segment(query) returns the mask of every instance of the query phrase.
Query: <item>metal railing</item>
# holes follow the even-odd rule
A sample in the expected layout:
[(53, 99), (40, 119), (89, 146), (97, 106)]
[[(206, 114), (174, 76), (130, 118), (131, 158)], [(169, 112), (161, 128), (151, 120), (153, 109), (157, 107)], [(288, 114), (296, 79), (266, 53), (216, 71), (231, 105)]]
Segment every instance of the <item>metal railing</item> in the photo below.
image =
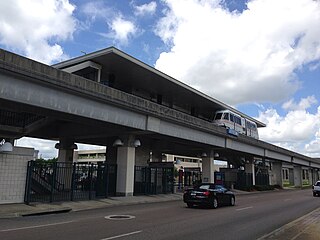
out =
[(105, 162), (97, 164), (67, 163), (56, 162), (50, 163), (43, 162), (29, 161), (28, 164), (25, 197), (25, 203), (29, 204), (31, 202), (49, 202), (64, 201), (85, 200), (96, 199), (94, 198), (113, 196), (115, 195), (117, 165), (106, 164)]
[(174, 189), (173, 190), (174, 184), (174, 169), (170, 167), (163, 167), (135, 166), (134, 196), (135, 195), (161, 194), (173, 193)]

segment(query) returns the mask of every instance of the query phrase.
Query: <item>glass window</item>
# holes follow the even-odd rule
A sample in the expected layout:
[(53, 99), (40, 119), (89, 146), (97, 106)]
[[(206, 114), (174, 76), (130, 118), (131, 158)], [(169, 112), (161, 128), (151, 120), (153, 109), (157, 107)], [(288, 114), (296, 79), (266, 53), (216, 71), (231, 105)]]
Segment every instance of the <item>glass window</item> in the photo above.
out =
[(222, 117), (226, 120), (229, 120), (229, 113), (224, 113), (224, 117)]
[(218, 113), (216, 114), (214, 119), (216, 120), (220, 120), (222, 117), (222, 113)]
[(235, 119), (234, 122), (240, 125), (241, 125), (241, 118), (237, 116), (234, 116)]
[(206, 190), (210, 188), (210, 185), (208, 184), (204, 184), (197, 187), (200, 189), (202, 189)]
[(230, 121), (233, 122), (234, 122), (234, 115), (232, 114), (230, 114)]

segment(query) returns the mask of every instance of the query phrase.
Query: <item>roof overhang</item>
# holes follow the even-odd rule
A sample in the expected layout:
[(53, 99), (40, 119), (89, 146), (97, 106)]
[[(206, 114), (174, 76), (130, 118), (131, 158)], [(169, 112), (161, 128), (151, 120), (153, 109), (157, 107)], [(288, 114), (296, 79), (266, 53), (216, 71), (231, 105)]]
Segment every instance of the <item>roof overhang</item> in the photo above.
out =
[(74, 58), (54, 65), (52, 66), (61, 69), (69, 69), (76, 65), (89, 61), (99, 64), (102, 68), (101, 77), (103, 78), (105, 74), (113, 73), (117, 75), (122, 82), (123, 90), (129, 86), (134, 86), (139, 89), (140, 87), (146, 89), (147, 87), (150, 92), (155, 91), (160, 94), (167, 95), (169, 94), (173, 99), (182, 99), (186, 104), (195, 105), (196, 108), (208, 114), (213, 113), (218, 110), (228, 109), (256, 123), (258, 127), (265, 127), (265, 124), (245, 114), (222, 102), (209, 96), (174, 78), (160, 71), (125, 53), (114, 47), (110, 47), (105, 49)]

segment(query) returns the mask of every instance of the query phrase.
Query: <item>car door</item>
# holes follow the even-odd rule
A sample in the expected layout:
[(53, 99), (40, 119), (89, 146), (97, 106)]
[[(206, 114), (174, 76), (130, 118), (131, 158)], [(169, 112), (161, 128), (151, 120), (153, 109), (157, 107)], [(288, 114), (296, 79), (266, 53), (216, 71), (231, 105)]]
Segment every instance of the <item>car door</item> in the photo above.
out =
[(218, 201), (219, 204), (223, 204), (225, 200), (224, 199), (224, 194), (223, 187), (220, 185), (214, 185), (214, 191), (216, 196), (218, 200)]

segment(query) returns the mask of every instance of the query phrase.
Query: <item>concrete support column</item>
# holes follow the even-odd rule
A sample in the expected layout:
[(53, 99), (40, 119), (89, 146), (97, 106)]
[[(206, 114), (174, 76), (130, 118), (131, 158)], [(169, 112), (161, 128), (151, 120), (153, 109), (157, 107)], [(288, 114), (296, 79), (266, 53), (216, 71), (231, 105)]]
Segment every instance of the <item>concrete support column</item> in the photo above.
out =
[(134, 177), (135, 155), (135, 148), (133, 147), (126, 146), (122, 147), (118, 147), (117, 154), (117, 185), (116, 189), (118, 197), (119, 196), (131, 196), (133, 195), (134, 187)]
[(282, 169), (282, 162), (272, 162), (272, 167), (271, 174), (270, 185), (276, 185), (283, 186)]
[(309, 185), (313, 185), (313, 177), (314, 173), (313, 175), (314, 169), (310, 168), (308, 170), (309, 173), (308, 174), (309, 180), (308, 178), (309, 182)]
[(313, 172), (313, 180), (312, 184), (313, 184), (320, 179), (319, 172), (320, 174), (320, 171), (318, 169), (314, 169)]
[(202, 182), (207, 183), (214, 183), (214, 152), (212, 149), (207, 155), (207, 156), (202, 158)]
[(245, 166), (245, 172), (251, 174), (252, 174), (252, 184), (255, 185), (255, 166), (253, 160), (248, 160), (250, 161), (246, 161)]
[(77, 149), (77, 147), (73, 140), (72, 139), (68, 139), (62, 138), (64, 139), (60, 139), (60, 142), (56, 144), (55, 148), (56, 148), (59, 150), (58, 155), (58, 162), (72, 163), (73, 161), (73, 157), (74, 149)]
[(117, 177), (116, 194), (119, 196), (132, 196), (134, 191), (134, 182), (135, 160), (135, 143), (134, 145), (135, 140), (134, 136), (122, 136), (121, 139), (121, 145), (115, 146), (116, 148), (117, 146)]
[(65, 189), (71, 189), (72, 187), (72, 169), (73, 157), (74, 149), (78, 149), (76, 145), (72, 139), (62, 138), (59, 143), (57, 143), (55, 147), (59, 150), (58, 155), (58, 163), (65, 163), (65, 167), (63, 171), (59, 171), (57, 174), (57, 179), (59, 179), (59, 182), (62, 183)]
[(302, 187), (302, 170), (301, 166), (294, 166), (294, 186), (297, 187)]

